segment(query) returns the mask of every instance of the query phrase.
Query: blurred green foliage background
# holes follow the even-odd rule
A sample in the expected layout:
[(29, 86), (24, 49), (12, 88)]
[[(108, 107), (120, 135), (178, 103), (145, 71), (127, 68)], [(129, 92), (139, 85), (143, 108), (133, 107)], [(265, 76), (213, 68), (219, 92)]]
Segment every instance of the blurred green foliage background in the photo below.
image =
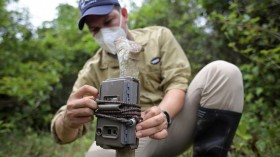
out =
[[(185, 51), (191, 63), (193, 71), (193, 76), (204, 66), (211, 61), (223, 59), (237, 65), (243, 73), (245, 92), (245, 106), (243, 116), (229, 154), (230, 157), (272, 157), (279, 156), (280, 152), (280, 69), (280, 0), (230, 0), (226, 1), (212, 0), (144, 0), (143, 5), (139, 8), (132, 1), (132, 8), (129, 17), (130, 29), (154, 25), (166, 26), (170, 28)], [(61, 4), (58, 8), (58, 17), (52, 21), (46, 21), (40, 27), (35, 28), (31, 25), (28, 10), (10, 11), (6, 6), (11, 3), (16, 3), (16, 0), (0, 0), (0, 142), (0, 156), (16, 157), (21, 156), (38, 156), (42, 157), (67, 156), (83, 156), (91, 144), (95, 133), (90, 132), (83, 138), (71, 144), (63, 146), (55, 144), (50, 135), (50, 122), (57, 109), (66, 102), (78, 72), (82, 67), (86, 60), (90, 58), (98, 48), (87, 30), (79, 31), (77, 25), (79, 17), (79, 12), (77, 8), (66, 4)], [(188, 156), (192, 153), (186, 152), (180, 156)], [(95, 126), (91, 125), (93, 131)]]

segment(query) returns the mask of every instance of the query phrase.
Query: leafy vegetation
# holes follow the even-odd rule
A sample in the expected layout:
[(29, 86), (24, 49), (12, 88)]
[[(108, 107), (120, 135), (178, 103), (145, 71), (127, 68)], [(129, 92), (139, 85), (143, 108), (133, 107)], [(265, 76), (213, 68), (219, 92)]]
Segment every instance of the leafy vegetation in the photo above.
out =
[[(238, 156), (277, 156), (280, 152), (280, 120), (279, 116), (280, 100), (280, 79), (280, 36), (279, 32), (280, 20), (280, 2), (276, 0), (261, 0), (244, 1), (232, 0), (228, 1), (208, 0), (169, 0), (165, 1), (159, 0), (145, 0), (141, 8), (134, 7), (130, 14), (130, 28), (135, 28), (156, 25), (166, 26), (170, 28), (185, 51), (192, 65), (193, 75), (205, 65), (211, 61), (221, 59), (229, 61), (239, 66), (243, 74), (245, 91), (245, 104), (244, 113), (232, 146), (229, 156), (233, 157)], [(93, 41), (92, 37), (86, 30), (78, 32), (77, 23), (79, 13), (77, 8), (64, 4), (58, 7), (58, 17), (52, 21), (46, 22), (38, 28), (33, 28), (29, 21), (29, 14), (27, 10), (12, 11), (5, 9), (8, 4), (17, 1), (13, 0), (6, 1), (0, 0), (0, 7), (0, 120), (0, 141), (0, 156), (82, 156), (89, 147), (93, 138), (93, 134), (89, 133), (84, 138), (69, 145), (61, 146), (54, 144), (49, 133), (50, 120), (58, 108), (64, 104), (70, 92), (78, 72), (82, 67), (85, 61), (92, 56), (98, 47)], [(184, 154), (189, 157), (190, 152)]]

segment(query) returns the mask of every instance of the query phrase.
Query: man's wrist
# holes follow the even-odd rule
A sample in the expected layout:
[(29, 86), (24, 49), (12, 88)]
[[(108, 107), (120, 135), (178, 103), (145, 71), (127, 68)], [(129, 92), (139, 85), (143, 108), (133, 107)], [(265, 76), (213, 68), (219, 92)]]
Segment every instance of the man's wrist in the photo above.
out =
[(78, 135), (79, 131), (79, 128), (72, 128), (67, 124), (67, 120), (65, 119), (64, 115), (61, 115), (57, 120), (55, 124), (56, 126), (56, 130), (57, 128), (56, 132), (59, 139), (63, 143), (68, 143), (76, 139)]
[(167, 111), (161, 111), (165, 114), (168, 126), (167, 125), (168, 129), (172, 123), (172, 119)]

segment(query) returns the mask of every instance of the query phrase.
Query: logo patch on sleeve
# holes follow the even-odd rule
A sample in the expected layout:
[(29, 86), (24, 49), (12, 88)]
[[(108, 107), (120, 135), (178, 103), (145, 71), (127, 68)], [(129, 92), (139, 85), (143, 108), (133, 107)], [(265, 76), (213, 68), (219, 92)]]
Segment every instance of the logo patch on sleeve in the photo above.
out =
[(160, 57), (156, 57), (152, 59), (150, 63), (154, 65), (158, 64), (160, 62), (161, 58)]

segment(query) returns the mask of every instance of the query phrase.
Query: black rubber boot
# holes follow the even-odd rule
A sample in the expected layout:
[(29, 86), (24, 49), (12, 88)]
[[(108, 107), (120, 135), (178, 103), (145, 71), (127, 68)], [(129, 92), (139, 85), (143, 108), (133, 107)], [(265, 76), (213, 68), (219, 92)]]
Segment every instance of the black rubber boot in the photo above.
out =
[(240, 120), (242, 114), (236, 112), (223, 110), (213, 109), (209, 109), (200, 107), (198, 111), (197, 127), (196, 136), (194, 141), (193, 150), (193, 157), (226, 157), (234, 136)]

